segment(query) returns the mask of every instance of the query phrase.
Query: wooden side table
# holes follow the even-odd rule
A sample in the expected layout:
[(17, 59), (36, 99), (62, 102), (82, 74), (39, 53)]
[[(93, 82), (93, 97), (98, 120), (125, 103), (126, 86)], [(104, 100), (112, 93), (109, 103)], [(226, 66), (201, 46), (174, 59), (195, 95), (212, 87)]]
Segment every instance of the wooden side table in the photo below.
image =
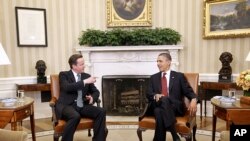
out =
[(0, 128), (4, 128), (8, 123), (11, 123), (11, 130), (17, 130), (17, 122), (19, 122), (28, 117), (30, 117), (30, 121), (32, 137), (33, 141), (36, 141), (35, 135), (35, 131), (34, 112), (34, 101), (33, 99), (28, 97), (24, 97), (22, 102), (19, 102), (18, 100), (12, 103), (8, 103), (3, 101), (4, 100), (0, 100)]
[(233, 88), (238, 90), (242, 90), (242, 88), (237, 86), (236, 83), (232, 82), (233, 83), (227, 82), (214, 82), (202, 81), (200, 82), (201, 90), (200, 98), (201, 102), (200, 113), (200, 118), (202, 121), (202, 100), (204, 100), (205, 101), (205, 105), (204, 109), (205, 111), (204, 113), (206, 118), (206, 101), (208, 100), (210, 100), (210, 98), (208, 99), (206, 98), (209, 93), (206, 92), (209, 90), (230, 90), (228, 89)]
[(235, 101), (232, 105), (226, 105), (220, 102), (220, 100), (215, 98), (213, 98), (211, 99), (211, 103), (213, 106), (213, 114), (212, 133), (212, 141), (215, 141), (215, 135), (216, 127), (217, 117), (221, 119), (226, 121), (226, 126), (228, 131), (229, 127), (229, 125), (232, 123), (242, 125), (250, 124), (249, 117), (250, 119), (250, 105), (241, 103), (240, 102), (239, 100)]
[(17, 92), (19, 90), (23, 90), (24, 92), (39, 91), (41, 92), (41, 101), (43, 102), (47, 102), (51, 99), (50, 96), (51, 96), (50, 83), (45, 83), (47, 84), (16, 84), (17, 88)]
[(16, 84), (17, 88), (17, 90), (32, 91), (50, 91), (50, 83), (46, 83), (48, 84)]

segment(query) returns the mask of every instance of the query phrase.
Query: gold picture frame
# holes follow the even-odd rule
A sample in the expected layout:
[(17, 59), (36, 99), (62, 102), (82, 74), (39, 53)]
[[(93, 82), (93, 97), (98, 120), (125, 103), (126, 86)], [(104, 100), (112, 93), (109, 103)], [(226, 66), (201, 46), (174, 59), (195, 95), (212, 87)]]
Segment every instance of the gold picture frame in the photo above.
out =
[(204, 0), (204, 13), (203, 34), (203, 38), (206, 39), (226, 38), (230, 38), (245, 37), (250, 36), (250, 5), (250, 0)]
[(152, 0), (106, 0), (107, 4), (107, 27), (121, 27), (142, 26), (152, 26)]

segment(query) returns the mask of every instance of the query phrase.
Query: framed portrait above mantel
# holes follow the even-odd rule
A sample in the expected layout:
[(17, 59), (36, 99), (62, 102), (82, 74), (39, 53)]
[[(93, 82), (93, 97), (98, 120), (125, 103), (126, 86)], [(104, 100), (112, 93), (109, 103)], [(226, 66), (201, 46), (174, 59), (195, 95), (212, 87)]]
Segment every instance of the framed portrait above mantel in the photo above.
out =
[(46, 16), (46, 11), (45, 9), (35, 8), (19, 7), (15, 7), (16, 18), (17, 38), (17, 45), (20, 47), (47, 47), (47, 35)]
[(250, 36), (250, 0), (205, 0), (204, 3), (204, 12), (203, 33), (203, 38), (206, 39), (229, 38), (245, 37)]
[(107, 12), (106, 10), (107, 16), (107, 27), (122, 27), (141, 26), (152, 26), (152, 0), (106, 0), (107, 4)]

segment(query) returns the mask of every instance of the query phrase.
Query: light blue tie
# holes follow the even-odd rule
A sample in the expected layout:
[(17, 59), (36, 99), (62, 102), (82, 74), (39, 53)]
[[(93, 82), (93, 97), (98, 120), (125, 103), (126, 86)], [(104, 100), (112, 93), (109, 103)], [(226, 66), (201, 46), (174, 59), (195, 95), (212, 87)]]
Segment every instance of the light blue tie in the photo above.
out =
[[(83, 103), (82, 94), (82, 90), (78, 90), (77, 104), (78, 107), (83, 107)], [(77, 74), (77, 82), (81, 81), (81, 75), (79, 74)]]

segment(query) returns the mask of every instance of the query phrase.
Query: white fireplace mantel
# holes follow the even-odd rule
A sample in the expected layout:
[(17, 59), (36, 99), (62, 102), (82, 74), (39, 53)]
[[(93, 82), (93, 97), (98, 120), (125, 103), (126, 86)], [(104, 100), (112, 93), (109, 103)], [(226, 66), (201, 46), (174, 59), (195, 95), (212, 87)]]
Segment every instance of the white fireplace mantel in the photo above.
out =
[(112, 46), (98, 47), (78, 47), (77, 46), (76, 51), (83, 52), (97, 52), (101, 51), (102, 52), (111, 51), (115, 52), (116, 51), (143, 51), (160, 50), (178, 50), (183, 49), (183, 45), (159, 45), (155, 46), (114, 46), (110, 47)]
[[(172, 69), (177, 70), (178, 70), (179, 60), (179, 55), (178, 51), (182, 49), (183, 49), (183, 45), (159, 45), (155, 46), (118, 46), (112, 47), (108, 46), (102, 47), (78, 47), (77, 46), (76, 51), (80, 52), (84, 57), (87, 68), (86, 68), (92, 75), (94, 70), (93, 65), (97, 63), (110, 63), (105, 66), (111, 69), (114, 69), (111, 67), (115, 67), (114, 63), (130, 63), (130, 64), (130, 66), (134, 64), (131, 64), (132, 63), (136, 63), (135, 67), (139, 67), (141, 63), (148, 63), (146, 62), (154, 63), (154, 66), (156, 66), (156, 59), (159, 54), (160, 53), (164, 52), (169, 51), (172, 57)], [(142, 65), (146, 65), (145, 67), (149, 65), (145, 64), (141, 64)], [(116, 69), (123, 69), (121, 68), (113, 68)]]

